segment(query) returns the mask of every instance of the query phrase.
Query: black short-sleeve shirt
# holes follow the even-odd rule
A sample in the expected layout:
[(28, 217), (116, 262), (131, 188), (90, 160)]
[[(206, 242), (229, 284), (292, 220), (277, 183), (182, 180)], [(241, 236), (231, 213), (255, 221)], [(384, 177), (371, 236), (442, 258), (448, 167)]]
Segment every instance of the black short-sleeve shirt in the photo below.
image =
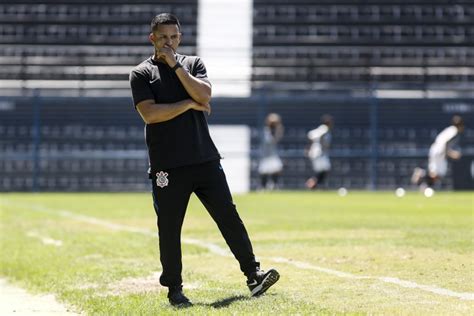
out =
[[(205, 112), (193, 110), (189, 110), (170, 120), (152, 124), (145, 124), (145, 137), (148, 149), (151, 175), (162, 170), (183, 166), (202, 163), (208, 161), (220, 159), (220, 156), (210, 136)], [(130, 74), (130, 81), (134, 105), (148, 99), (154, 100), (156, 104), (165, 103), (173, 103), (181, 101), (190, 97), (174, 71), (165, 63), (156, 61), (150, 57), (134, 68)], [(203, 63), (199, 57), (176, 54), (176, 60), (183, 65), (183, 69), (196, 78), (208, 81), (206, 69)]]

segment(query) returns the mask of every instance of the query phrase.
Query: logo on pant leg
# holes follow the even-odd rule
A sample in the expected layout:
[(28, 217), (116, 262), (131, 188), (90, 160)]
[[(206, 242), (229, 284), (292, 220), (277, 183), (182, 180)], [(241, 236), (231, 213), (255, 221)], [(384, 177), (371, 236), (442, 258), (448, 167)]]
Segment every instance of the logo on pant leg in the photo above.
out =
[(157, 186), (161, 188), (168, 186), (169, 181), (167, 177), (168, 175), (168, 173), (161, 171), (156, 173), (156, 178), (157, 176), (156, 182)]

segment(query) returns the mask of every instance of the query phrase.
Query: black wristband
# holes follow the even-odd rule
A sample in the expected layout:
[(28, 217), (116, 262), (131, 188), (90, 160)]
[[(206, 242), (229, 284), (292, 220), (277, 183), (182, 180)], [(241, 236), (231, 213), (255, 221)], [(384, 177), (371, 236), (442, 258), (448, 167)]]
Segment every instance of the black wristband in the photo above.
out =
[(182, 64), (178, 62), (171, 68), (173, 70), (171, 71), (175, 71), (179, 68), (182, 67)]

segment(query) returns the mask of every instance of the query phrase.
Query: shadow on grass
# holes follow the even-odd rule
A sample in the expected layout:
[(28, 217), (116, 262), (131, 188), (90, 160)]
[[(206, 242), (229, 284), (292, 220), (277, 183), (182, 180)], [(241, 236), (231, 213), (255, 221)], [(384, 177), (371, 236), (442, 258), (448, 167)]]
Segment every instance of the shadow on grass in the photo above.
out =
[(237, 296), (233, 296), (216, 301), (210, 304), (205, 304), (209, 306), (217, 309), (227, 307), (233, 303), (237, 301), (246, 300), (250, 299), (249, 298), (248, 296), (239, 295)]
[[(189, 308), (195, 306), (202, 306), (211, 307), (216, 309), (225, 308), (238, 301), (242, 301), (256, 299), (259, 297), (251, 297), (243, 295), (235, 295), (237, 296), (233, 296), (226, 298), (218, 300), (212, 303), (194, 303), (187, 305), (175, 306), (175, 308), (182, 309)], [(273, 296), (276, 294), (267, 294), (264, 296)]]

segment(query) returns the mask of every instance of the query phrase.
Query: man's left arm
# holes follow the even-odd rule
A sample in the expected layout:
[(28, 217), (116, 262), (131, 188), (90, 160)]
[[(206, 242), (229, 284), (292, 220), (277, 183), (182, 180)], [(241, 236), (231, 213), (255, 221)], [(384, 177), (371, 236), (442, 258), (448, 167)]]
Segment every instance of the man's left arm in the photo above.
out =
[(460, 149), (458, 148), (454, 148), (448, 145), (446, 149), (446, 154), (450, 159), (457, 160), (461, 158), (462, 154)]
[(212, 92), (211, 85), (207, 79), (208, 78), (196, 78), (186, 71), (183, 67), (178, 67), (175, 72), (184, 87), (192, 99), (199, 103), (204, 104), (208, 104), (211, 99), (211, 94)]

